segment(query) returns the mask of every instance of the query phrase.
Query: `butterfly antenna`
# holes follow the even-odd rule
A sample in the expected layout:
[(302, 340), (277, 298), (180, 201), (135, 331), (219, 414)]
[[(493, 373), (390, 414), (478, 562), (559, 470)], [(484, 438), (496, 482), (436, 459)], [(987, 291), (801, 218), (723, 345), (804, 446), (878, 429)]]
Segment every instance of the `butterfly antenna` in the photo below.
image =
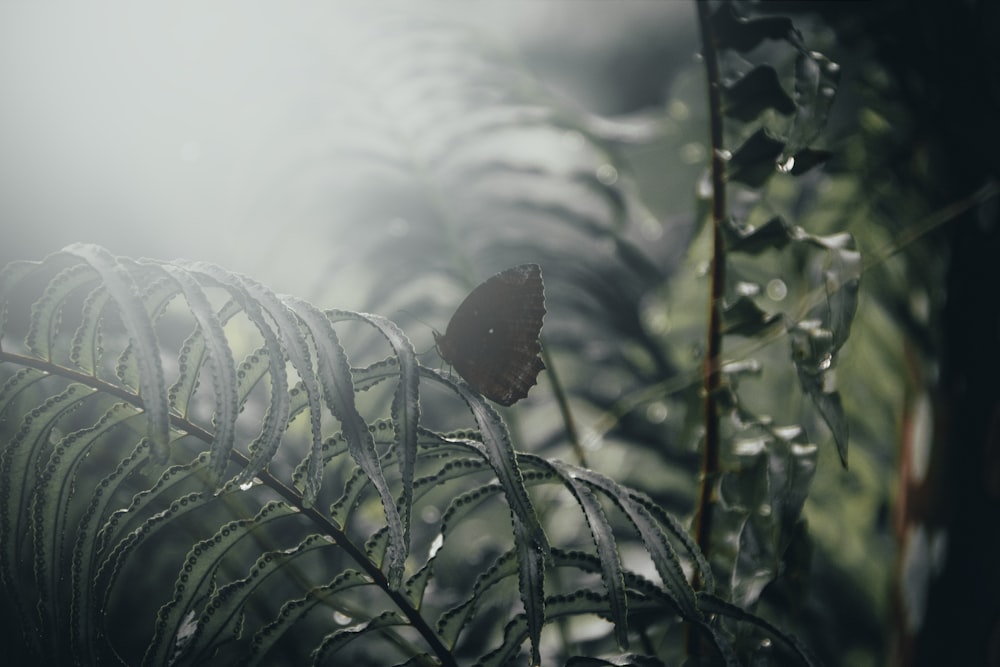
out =
[[(441, 334), (432, 326), (414, 314), (404, 309), (398, 309), (397, 311), (405, 314), (429, 328), (436, 336)], [(421, 352), (417, 352), (417, 356), (423, 356), (436, 349), (436, 345), (431, 347)]]
[(436, 334), (441, 335), (435, 328), (419, 317), (409, 311), (405, 309), (398, 309), (397, 311), (405, 314), (417, 321), (426, 326), (430, 329)]

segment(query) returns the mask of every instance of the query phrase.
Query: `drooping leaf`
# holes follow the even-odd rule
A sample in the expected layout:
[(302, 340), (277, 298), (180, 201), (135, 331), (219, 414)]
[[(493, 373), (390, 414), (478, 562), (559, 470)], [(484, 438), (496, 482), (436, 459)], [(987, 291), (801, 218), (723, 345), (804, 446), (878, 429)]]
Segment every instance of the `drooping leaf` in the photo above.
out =
[(721, 222), (721, 228), (725, 236), (727, 250), (731, 252), (740, 252), (755, 255), (769, 249), (775, 249), (779, 250), (795, 239), (792, 228), (788, 224), (781, 216), (773, 216), (765, 223), (755, 227), (729, 216)]
[(777, 73), (773, 67), (766, 65), (759, 65), (742, 77), (726, 86), (724, 90), (725, 105), (724, 110), (726, 115), (744, 122), (750, 122), (766, 109), (773, 109), (779, 113), (789, 115), (795, 111), (795, 105), (792, 99), (781, 86)]
[[(285, 353), (278, 334), (266, 319), (258, 302), (238, 277), (215, 266), (203, 263), (191, 263), (184, 266), (190, 271), (199, 273), (215, 281), (228, 291), (254, 325), (264, 340), (264, 353), (253, 355), (256, 360), (267, 360), (267, 377), (270, 382), (270, 402), (259, 434), (249, 446), (252, 458), (237, 478), (237, 482), (241, 484), (249, 482), (266, 467), (277, 450), (290, 416), (290, 402), (288, 392), (288, 380), (285, 367)], [(314, 402), (314, 393), (308, 393), (311, 406)], [(315, 430), (318, 426), (314, 420), (312, 424)], [(255, 368), (262, 369), (255, 361)]]
[(372, 585), (371, 578), (355, 570), (344, 570), (329, 583), (312, 588), (301, 597), (287, 602), (283, 605), (274, 619), (255, 633), (252, 639), (246, 664), (250, 667), (261, 664), (268, 652), (282, 636), (313, 608), (327, 599), (352, 588)]
[[(6, 443), (0, 454), (0, 511), (0, 584), (14, 596), (20, 588), (16, 586), (16, 566), (20, 562), (25, 542), (30, 536), (32, 497), (35, 475), (52, 448), (50, 434), (57, 429), (61, 418), (80, 407), (81, 403), (94, 395), (89, 387), (73, 383), (63, 391), (47, 399), (25, 416), (13, 438)], [(7, 393), (13, 393), (9, 381), (5, 386)], [(23, 380), (30, 380), (30, 375), (24, 375)]]
[(742, 143), (733, 153), (728, 163), (728, 176), (730, 180), (742, 183), (752, 188), (758, 188), (777, 172), (777, 161), (785, 146), (784, 142), (773, 135), (770, 131), (762, 127)]
[(849, 424), (839, 394), (836, 389), (832, 368), (834, 356), (834, 338), (832, 332), (816, 320), (802, 320), (789, 328), (789, 338), (792, 349), (792, 357), (802, 389), (812, 400), (820, 414), (831, 429), (843, 467), (847, 468), (847, 452), (849, 437)]
[(22, 261), (9, 262), (0, 271), (0, 350), (3, 350), (3, 341), (6, 331), (8, 304), (9, 297), (22, 280), (36, 271), (42, 266), (42, 262)]
[[(32, 547), (38, 611), (42, 625), (42, 635), (67, 626), (68, 599), (63, 595), (66, 590), (62, 583), (69, 579), (72, 556), (70, 549), (82, 504), (75, 494), (81, 491), (77, 486), (77, 471), (94, 447), (113, 436), (120, 425), (144, 421), (144, 416), (126, 403), (114, 403), (90, 426), (73, 432), (53, 443), (48, 459), (37, 471), (32, 502)], [(54, 642), (53, 649), (64, 648)]]
[[(385, 337), (392, 347), (397, 364), (399, 380), (393, 398), (391, 411), (396, 438), (395, 451), (399, 457), (399, 465), (402, 490), (398, 510), (398, 520), (401, 528), (399, 551), (390, 553), (390, 580), (395, 588), (402, 582), (402, 566), (409, 548), (410, 522), (410, 512), (412, 504), (413, 480), (417, 450), (418, 427), (420, 414), (418, 396), (419, 377), (415, 352), (411, 343), (397, 326), (385, 318), (368, 314), (355, 314), (352, 319), (359, 319), (370, 324)], [(384, 505), (395, 506), (387, 486), (379, 489)], [(347, 318), (351, 316), (343, 311), (330, 311), (326, 314), (333, 319)], [(371, 468), (373, 464), (368, 464), (365, 469)]]
[(98, 246), (87, 244), (73, 244), (62, 251), (87, 261), (98, 273), (104, 285), (117, 305), (122, 321), (128, 333), (139, 369), (139, 385), (144, 407), (149, 419), (149, 432), (152, 456), (160, 463), (166, 462), (170, 427), (169, 422), (167, 389), (156, 334), (151, 320), (139, 296), (138, 288), (129, 272), (108, 252)]
[(99, 377), (102, 370), (102, 321), (104, 310), (110, 301), (110, 296), (106, 289), (99, 287), (91, 291), (85, 299), (82, 310), (81, 322), (73, 336), (73, 341), (71, 345), (70, 362), (85, 373)]
[(64, 248), (63, 252), (80, 258), (92, 266), (101, 277), (102, 282), (117, 305), (118, 311), (129, 337), (139, 369), (139, 389), (149, 422), (149, 437), (153, 458), (161, 464), (167, 461), (167, 447), (170, 437), (169, 405), (155, 329), (147, 311), (139, 296), (139, 289), (129, 272), (106, 249), (81, 242)]
[(698, 604), (704, 612), (729, 617), (758, 626), (790, 647), (806, 667), (819, 667), (821, 664), (803, 644), (794, 636), (784, 632), (765, 620), (746, 611), (712, 594), (702, 592), (698, 594)]
[(794, 44), (800, 42), (800, 36), (788, 17), (778, 16), (761, 17), (752, 19), (739, 15), (732, 2), (725, 2), (713, 13), (711, 20), (713, 32), (720, 48), (729, 48), (744, 52), (750, 51), (764, 40), (788, 40)]
[(190, 273), (169, 265), (163, 265), (163, 269), (179, 284), (192, 314), (196, 320), (208, 350), (207, 362), (212, 376), (212, 384), (215, 396), (215, 413), (213, 419), (215, 429), (210, 455), (209, 469), (216, 479), (222, 479), (228, 457), (235, 444), (236, 423), (238, 404), (235, 360), (230, 346), (223, 330), (223, 323), (215, 314), (203, 290)]
[(369, 632), (374, 632), (385, 628), (406, 625), (407, 621), (403, 616), (394, 611), (388, 611), (380, 614), (360, 625), (333, 632), (326, 636), (320, 644), (313, 651), (310, 656), (314, 664), (323, 664), (329, 655), (334, 655), (350, 642)]
[(779, 313), (768, 313), (761, 309), (753, 299), (745, 296), (741, 296), (731, 303), (727, 303), (723, 311), (723, 333), (728, 334), (746, 336), (755, 336), (766, 330), (776, 323), (781, 317)]
[[(585, 469), (570, 469), (562, 462), (552, 462), (556, 467), (564, 469), (564, 474), (572, 475), (598, 489), (623, 510), (640, 535), (642, 541), (665, 585), (683, 614), (691, 618), (697, 618), (699, 614), (694, 605), (694, 592), (687, 580), (677, 553), (668, 540), (660, 524), (654, 515), (642, 502), (638, 502), (624, 489), (604, 475)], [(685, 535), (684, 547), (691, 549), (693, 542)], [(706, 581), (711, 585), (711, 571), (706, 567), (707, 576)], [(701, 555), (695, 547), (691, 552), (692, 556)], [(705, 562), (701, 558), (699, 566)]]
[(217, 571), (228, 552), (242, 540), (247, 538), (259, 527), (292, 514), (296, 510), (281, 502), (273, 501), (264, 505), (252, 519), (233, 520), (225, 524), (211, 537), (194, 544), (185, 559), (174, 586), (174, 597), (158, 611), (156, 631), (148, 645), (142, 664), (151, 665), (176, 664), (185, 657), (197, 632), (197, 626), (192, 626), (189, 618), (198, 618), (205, 606), (218, 591), (215, 582)]
[(32, 305), (32, 315), (26, 339), (26, 347), (45, 360), (63, 361), (52, 357), (57, 348), (57, 337), (59, 333), (66, 299), (78, 289), (85, 288), (98, 277), (93, 268), (85, 264), (78, 264), (65, 268), (50, 280), (43, 293)]
[[(802, 50), (796, 59), (794, 96), (795, 110), (792, 126), (788, 133), (786, 151), (788, 155), (799, 155), (816, 137), (826, 124), (835, 97), (840, 75), (840, 66), (821, 54), (814, 51)], [(808, 153), (802, 155), (804, 163)]]
[(96, 646), (93, 638), (98, 635), (96, 627), (102, 612), (97, 604), (98, 592), (95, 585), (97, 570), (101, 551), (98, 547), (98, 531), (108, 518), (119, 486), (148, 462), (149, 441), (144, 438), (137, 443), (133, 449), (120, 460), (113, 471), (104, 477), (95, 485), (91, 499), (83, 513), (77, 526), (77, 535), (73, 550), (71, 577), (70, 631), (70, 645), (75, 656), (79, 656), (84, 663), (93, 664), (97, 662)]

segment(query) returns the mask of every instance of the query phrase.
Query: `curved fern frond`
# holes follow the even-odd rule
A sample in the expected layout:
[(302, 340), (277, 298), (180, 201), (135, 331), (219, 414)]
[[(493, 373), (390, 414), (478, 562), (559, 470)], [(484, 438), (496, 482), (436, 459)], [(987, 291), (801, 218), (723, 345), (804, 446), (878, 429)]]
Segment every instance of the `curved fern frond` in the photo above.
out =
[[(709, 567), (679, 523), (648, 498), (593, 471), (517, 452), (502, 417), (463, 382), (418, 364), (410, 342), (394, 324), (376, 316), (336, 311), (324, 313), (299, 300), (279, 297), (217, 267), (122, 261), (111, 272), (122, 286), (131, 272), (152, 284), (134, 297), (154, 328), (162, 368), (177, 370), (170, 393), (165, 375), (160, 388), (173, 404), (168, 466), (158, 464), (148, 433), (149, 410), (131, 385), (143, 386), (140, 348), (111, 316), (120, 305), (90, 272), (66, 270), (64, 255), (30, 268), (32, 273), (50, 269), (77, 287), (57, 290), (62, 307), (36, 308), (29, 321), (59, 363), (2, 349), (3, 363), (22, 366), (0, 386), (0, 415), (20, 422), (0, 453), (0, 488), (8, 501), (0, 509), (0, 582), (8, 592), (8, 608), (21, 611), (18, 630), (33, 656), (56, 661), (67, 655), (61, 645), (32, 643), (39, 634), (65, 636), (74, 653), (93, 661), (120, 659), (156, 664), (211, 661), (224, 654), (258, 662), (284, 644), (283, 637), (319, 627), (311, 609), (326, 605), (351, 620), (345, 628), (328, 628), (311, 643), (312, 657), (347, 654), (369, 643), (356, 641), (403, 624), (419, 631), (424, 645), (398, 640), (406, 662), (431, 654), (450, 665), (488, 611), (481, 601), (515, 584), (524, 611), (502, 646), (483, 658), (484, 665), (520, 650), (518, 641), (528, 640), (531, 661), (539, 661), (543, 626), (562, 617), (599, 612), (612, 621), (616, 643), (625, 648), (630, 640), (630, 618), (657, 605), (706, 630), (716, 643), (729, 641), (704, 619), (683, 568), (699, 569), (711, 589)], [(596, 553), (581, 571), (597, 573), (607, 595), (546, 594), (548, 568), (569, 566), (563, 554), (556, 563), (530, 488), (537, 494), (548, 488), (568, 490)], [(492, 536), (508, 546), (468, 592), (441, 594), (441, 555), (456, 548), (452, 533), (495, 505), (498, 500), (509, 510), (511, 527)], [(121, 614), (135, 603), (126, 582), (140, 562), (159, 553), (156, 566), (177, 572), (171, 588), (152, 582), (161, 602), (151, 638), (135, 646), (118, 632)], [(446, 387), (467, 407), (476, 430), (440, 434), (421, 425), (420, 379)], [(368, 324), (391, 349), (390, 358), (354, 369), (333, 325), (347, 320)], [(621, 562), (621, 539), (634, 530), (663, 582), (644, 589)], [(420, 533), (426, 557), (409, 550), (410, 515), (440, 502), (442, 492), (450, 495), (436, 536)], [(310, 498), (335, 480), (341, 494), (324, 513), (311, 504)], [(163, 548), (181, 531), (203, 532), (210, 534), (191, 540), (186, 554)], [(258, 600), (277, 591), (286, 606), (270, 619)], [(627, 519), (626, 533), (610, 519), (605, 500)], [(60, 355), (60, 348), (80, 343), (94, 354)], [(24, 563), (32, 563), (30, 588), (17, 578)], [(325, 437), (323, 415), (334, 418), (340, 430)], [(242, 469), (219, 486), (220, 470), (232, 465)], [(308, 411), (308, 424), (299, 437), (294, 420)], [(104, 372), (118, 345), (117, 375)], [(413, 574), (404, 578), (404, 563), (415, 557)], [(382, 510), (374, 521), (370, 505), (376, 498)], [(327, 553), (316, 573), (311, 558)], [(246, 349), (242, 363), (234, 363), (238, 348)]]
[(298, 559), (316, 550), (328, 548), (336, 544), (329, 536), (312, 534), (290, 549), (265, 552), (258, 558), (246, 576), (216, 589), (205, 602), (199, 617), (190, 622), (194, 629), (183, 646), (184, 653), (190, 663), (208, 663), (221, 646), (239, 639), (242, 635), (245, 607), (258, 592), (268, 585), (270, 579), (281, 573)]
[(168, 402), (158, 342), (153, 324), (138, 292), (138, 287), (128, 270), (103, 248), (88, 244), (76, 244), (66, 248), (64, 252), (80, 257), (93, 267), (101, 277), (102, 283), (116, 303), (118, 311), (130, 340), (140, 370), (139, 386), (144, 408), (148, 416), (151, 453), (160, 464), (167, 460), (167, 446), (169, 438)]
[(143, 663), (151, 665), (174, 664), (185, 657), (198, 630), (197, 620), (203, 612), (198, 608), (213, 603), (213, 598), (217, 599), (218, 589), (216, 583), (217, 574), (227, 553), (255, 530), (292, 513), (295, 509), (279, 502), (272, 502), (265, 505), (252, 519), (231, 521), (225, 524), (210, 538), (194, 544), (186, 559), (174, 587), (174, 596), (157, 614), (156, 630), (147, 648)]

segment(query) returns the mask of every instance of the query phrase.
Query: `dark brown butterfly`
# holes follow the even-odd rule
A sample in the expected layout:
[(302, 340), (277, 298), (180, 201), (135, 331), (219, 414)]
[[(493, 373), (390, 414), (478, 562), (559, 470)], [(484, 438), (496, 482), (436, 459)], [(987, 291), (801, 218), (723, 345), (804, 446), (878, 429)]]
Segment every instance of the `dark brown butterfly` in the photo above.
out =
[(440, 357), (453, 367), (469, 385), (484, 396), (504, 406), (509, 406), (527, 395), (529, 389), (536, 383), (538, 374), (545, 366), (539, 357), (540, 349), (539, 336), (545, 311), (543, 285), (540, 267), (536, 264), (523, 264), (502, 271), (476, 287), (455, 311), (444, 334), (433, 333)]

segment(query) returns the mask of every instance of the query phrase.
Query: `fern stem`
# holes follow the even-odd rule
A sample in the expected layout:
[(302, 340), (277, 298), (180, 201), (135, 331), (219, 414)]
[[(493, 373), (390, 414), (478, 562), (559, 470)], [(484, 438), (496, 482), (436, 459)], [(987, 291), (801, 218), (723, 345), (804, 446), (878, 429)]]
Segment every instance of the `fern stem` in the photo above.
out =
[(566, 435), (581, 467), (589, 467), (572, 411), (571, 411), (565, 389), (556, 371), (556, 367), (546, 345), (541, 343), (541, 355), (547, 370), (550, 383), (564, 423)]
[[(706, 352), (703, 370), (704, 408), (704, 437), (699, 496), (695, 512), (695, 540), (707, 560), (710, 553), (715, 483), (719, 472), (720, 447), (717, 397), (721, 382), (722, 319), (721, 309), (725, 286), (725, 252), (721, 223), (726, 214), (726, 165), (723, 141), (723, 125), (720, 76), (715, 41), (711, 25), (709, 4), (696, 1), (706, 75), (709, 109), (712, 199), (711, 208), (713, 239), (710, 278), (710, 294)], [(687, 646), (690, 655), (700, 655), (700, 643), (693, 635), (693, 627), (689, 626)], [(692, 577), (692, 585), (699, 590), (704, 583), (696, 569)]]

